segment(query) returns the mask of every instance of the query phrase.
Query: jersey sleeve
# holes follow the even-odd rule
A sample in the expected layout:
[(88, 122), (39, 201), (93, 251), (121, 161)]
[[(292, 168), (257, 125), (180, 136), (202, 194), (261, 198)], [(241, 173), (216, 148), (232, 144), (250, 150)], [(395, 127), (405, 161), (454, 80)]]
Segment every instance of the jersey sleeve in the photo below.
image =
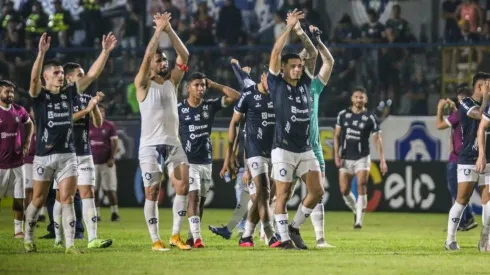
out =
[(225, 96), (222, 96), (222, 97), (211, 99), (207, 102), (212, 105), (212, 108), (214, 112), (215, 113), (222, 109), (222, 108), (226, 107), (225, 102)]
[(310, 86), (310, 90), (311, 94), (321, 94), (325, 86), (322, 82), (317, 75), (312, 81)]
[(276, 89), (281, 80), (282, 76), (281, 76), (280, 72), (276, 75), (274, 75), (272, 71), (269, 70), (269, 72), (267, 75), (267, 82), (269, 90), (270, 93), (273, 94), (276, 92)]
[(460, 119), (459, 112), (454, 111), (456, 112), (452, 112), (445, 120), (446, 124), (450, 127), (454, 128), (455, 126), (459, 124), (459, 117)]
[(19, 108), (20, 116), (20, 121), (25, 124), (26, 123), (30, 121), (30, 117), (25, 108), (24, 108), (20, 106), (19, 105), (20, 109)]
[(490, 105), (487, 105), (483, 113), (482, 112), (482, 116), (485, 120), (489, 120), (490, 122)]
[(244, 114), (247, 112), (248, 106), (248, 95), (251, 93), (244, 91), (243, 91), (239, 100), (235, 105), (234, 109), (236, 113)]
[(378, 133), (382, 130), (380, 128), (378, 119), (373, 115), (371, 114), (369, 117), (370, 121), (371, 119), (372, 125), (371, 132), (374, 134)]
[(342, 127), (342, 126), (344, 123), (344, 118), (345, 110), (344, 110), (340, 112), (339, 113), (337, 117), (336, 126), (337, 127)]
[(115, 125), (112, 123), (110, 123), (109, 134), (110, 139), (116, 139), (118, 138), (117, 134), (117, 130)]
[(460, 102), (460, 106), (459, 108), (460, 112), (465, 114), (468, 115), (471, 111), (472, 110), (477, 107), (471, 99), (471, 98), (468, 97), (463, 99)]

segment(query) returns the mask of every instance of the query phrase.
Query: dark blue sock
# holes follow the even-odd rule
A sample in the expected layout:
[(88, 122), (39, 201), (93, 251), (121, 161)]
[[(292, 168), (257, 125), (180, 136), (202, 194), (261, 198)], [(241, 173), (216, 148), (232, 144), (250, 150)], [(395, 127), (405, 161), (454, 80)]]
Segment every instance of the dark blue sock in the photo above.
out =
[(77, 234), (79, 232), (83, 233), (84, 231), (83, 221), (82, 208), (82, 204), (80, 195), (78, 191), (77, 191), (74, 198), (74, 205), (76, 217), (76, 230)]

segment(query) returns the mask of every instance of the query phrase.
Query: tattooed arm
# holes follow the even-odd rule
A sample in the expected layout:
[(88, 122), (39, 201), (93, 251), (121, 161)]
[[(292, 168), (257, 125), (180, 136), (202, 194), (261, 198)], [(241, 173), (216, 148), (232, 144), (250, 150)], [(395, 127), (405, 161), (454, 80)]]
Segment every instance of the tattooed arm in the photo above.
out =
[(307, 54), (307, 57), (304, 59), (305, 63), (305, 72), (312, 78), (314, 77), (316, 62), (318, 54), (318, 51), (308, 36), (303, 30), (299, 22), (294, 26), (294, 30), (300, 39)]

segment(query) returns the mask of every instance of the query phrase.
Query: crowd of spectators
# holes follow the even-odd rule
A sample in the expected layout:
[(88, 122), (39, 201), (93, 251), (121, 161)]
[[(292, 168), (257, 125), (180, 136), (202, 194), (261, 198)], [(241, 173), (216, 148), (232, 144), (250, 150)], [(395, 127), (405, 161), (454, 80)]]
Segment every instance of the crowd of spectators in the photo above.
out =
[[(395, 114), (426, 115), (432, 113), (432, 102), (440, 97), (441, 87), (447, 84), (441, 81), (442, 75), (457, 82), (465, 81), (472, 72), (486, 69), (487, 49), (475, 47), (448, 48), (442, 51), (436, 48), (396, 47), (396, 44), (429, 43), (426, 26), (415, 36), (409, 21), (405, 19), (400, 5), (392, 5), (389, 19), (380, 23), (376, 9), (367, 9), (369, 21), (357, 26), (347, 12), (330, 28), (326, 28), (324, 19), (329, 16), (313, 8), (314, 0), (284, 0), (282, 6), (258, 14), (249, 0), (225, 0), (220, 8), (209, 7), (206, 0), (126, 0), (124, 4), (111, 9), (103, 9), (119, 1), (101, 0), (17, 0), (21, 5), (17, 5), (11, 0), (4, 0), (0, 22), (1, 51), (0, 56), (0, 77), (11, 79), (21, 87), (20, 100), (26, 100), (22, 95), (22, 89), (26, 90), (38, 38), (44, 32), (48, 32), (52, 38), (52, 57), (64, 61), (77, 61), (88, 69), (100, 46), (100, 36), (112, 30), (121, 42), (120, 50), (112, 57), (97, 86), (107, 94), (108, 115), (127, 116), (138, 116), (138, 107), (131, 100), (134, 94), (133, 78), (138, 68), (148, 38), (152, 31), (151, 14), (168, 11), (172, 14), (172, 26), (191, 51), (190, 67), (192, 71), (201, 71), (214, 80), (232, 86), (236, 85), (228, 61), (232, 55), (246, 65), (253, 67), (268, 63), (270, 46), (285, 28), (284, 17), (294, 9), (300, 9), (305, 13), (309, 23), (324, 29), (322, 37), (328, 44), (335, 59), (334, 71), (321, 100), (321, 116), (334, 116), (349, 103), (349, 93), (352, 86), (363, 85), (368, 89), (371, 103), (375, 104), (381, 100), (393, 99), (393, 110)], [(490, 17), (476, 0), (445, 0), (441, 7), (441, 18), (445, 21), (444, 32), (441, 36), (444, 43), (459, 43), (472, 45), (481, 41), (490, 41)], [(293, 34), (288, 41), (291, 51), (299, 51), (299, 40)], [(163, 37), (160, 42), (160, 48), (170, 48), (169, 40)], [(369, 44), (371, 47), (344, 47), (345, 44)], [(185, 96), (185, 81), (181, 87), (181, 96)], [(173, 52), (167, 51), (171, 61)], [(77, 8), (69, 3), (76, 2)], [(441, 65), (443, 54), (445, 62)], [(384, 44), (378, 47), (371, 45)]]

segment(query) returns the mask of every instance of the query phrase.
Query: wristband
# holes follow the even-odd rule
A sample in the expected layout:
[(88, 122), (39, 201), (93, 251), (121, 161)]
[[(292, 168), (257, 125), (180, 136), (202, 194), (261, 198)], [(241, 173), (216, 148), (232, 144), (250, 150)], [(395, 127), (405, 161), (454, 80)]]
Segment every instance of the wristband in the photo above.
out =
[(183, 64), (176, 64), (177, 67), (181, 70), (185, 72), (186, 72), (190, 69), (189, 68), (187, 65)]

